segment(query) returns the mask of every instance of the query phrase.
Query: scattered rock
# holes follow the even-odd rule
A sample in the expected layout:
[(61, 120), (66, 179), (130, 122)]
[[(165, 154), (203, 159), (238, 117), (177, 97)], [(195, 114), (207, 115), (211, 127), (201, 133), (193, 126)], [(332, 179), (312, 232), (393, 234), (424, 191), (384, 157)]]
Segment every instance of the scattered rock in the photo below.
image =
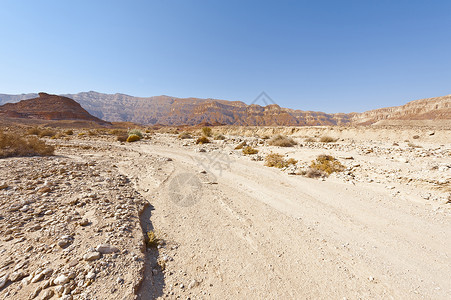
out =
[(101, 244), (96, 247), (96, 251), (101, 253), (102, 254), (109, 254), (119, 252), (119, 249), (115, 247), (110, 245), (111, 244)]
[(99, 259), (101, 257), (101, 253), (96, 251), (92, 252), (90, 252), (84, 255), (84, 260), (89, 261), (93, 261)]
[(55, 285), (62, 285), (69, 282), (70, 280), (68, 276), (61, 274), (63, 275), (60, 275), (56, 278), (55, 278), (53, 282), (54, 282)]

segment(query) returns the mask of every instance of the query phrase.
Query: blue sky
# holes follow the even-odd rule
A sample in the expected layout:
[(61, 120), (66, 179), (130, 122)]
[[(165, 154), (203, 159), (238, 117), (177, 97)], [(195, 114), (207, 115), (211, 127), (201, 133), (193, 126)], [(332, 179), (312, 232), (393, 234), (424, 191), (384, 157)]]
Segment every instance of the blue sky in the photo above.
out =
[(194, 97), (239, 100), (250, 104), (263, 90), (280, 106), (306, 110), (333, 112), (363, 111), (380, 107), (400, 105), (412, 100), (451, 94), (451, 1), (364, 1), (180, 1), (165, 0), (155, 1), (126, 1), (0, 0), (0, 93), (12, 94), (45, 91), (51, 93), (73, 93), (92, 90), (108, 93), (123, 93), (135, 96), (169, 95), (179, 97)]

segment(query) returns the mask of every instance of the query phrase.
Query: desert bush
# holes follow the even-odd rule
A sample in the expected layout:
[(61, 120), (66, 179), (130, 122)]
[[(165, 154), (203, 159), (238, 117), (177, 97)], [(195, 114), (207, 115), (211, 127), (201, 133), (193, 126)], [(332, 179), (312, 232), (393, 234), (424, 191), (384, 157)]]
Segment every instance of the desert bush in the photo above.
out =
[(122, 142), (126, 142), (128, 137), (127, 135), (118, 135), (116, 139), (118, 140), (116, 141)]
[(258, 152), (258, 150), (251, 147), (252, 146), (248, 146), (244, 148), (243, 149), (242, 151), (244, 155), (248, 155), (257, 154)]
[(50, 145), (46, 145), (45, 142), (35, 137), (31, 137), (25, 138), (18, 136), (14, 134), (6, 134), (0, 131), (0, 158), (18, 156), (49, 156), (54, 154), (54, 147)]
[(265, 158), (265, 166), (271, 167), (282, 168), (287, 167), (291, 164), (296, 164), (297, 162), (296, 160), (289, 158), (291, 159), (285, 160), (284, 158), (281, 154), (273, 153), (269, 153)]
[(304, 175), (309, 178), (314, 178), (325, 177), (327, 176), (326, 173), (320, 170), (316, 169), (309, 168), (308, 170)]
[(179, 134), (178, 137), (180, 139), (188, 139), (192, 138), (191, 134), (187, 132), (183, 132)]
[(64, 134), (69, 135), (73, 135), (74, 134), (73, 130), (66, 130), (64, 133)]
[(86, 135), (86, 133), (85, 132), (81, 132), (77, 135), (80, 137), (82, 137)]
[(39, 137), (51, 137), (55, 135), (57, 133), (54, 131), (49, 129), (45, 129), (41, 131), (40, 130)]
[(28, 136), (29, 135), (39, 135), (41, 131), (39, 128), (35, 127), (31, 128), (27, 131)]
[(157, 248), (158, 245), (162, 244), (163, 240), (159, 237), (159, 234), (154, 231), (148, 231), (146, 235), (146, 243), (148, 247)]
[(133, 142), (139, 141), (141, 139), (140, 136), (139, 136), (135, 134), (132, 134), (128, 136), (126, 140), (126, 141), (130, 143)]
[(336, 139), (335, 139), (329, 136), (322, 136), (319, 141), (322, 143), (328, 143), (335, 142), (338, 140)]
[(143, 135), (141, 131), (137, 129), (132, 129), (134, 130), (130, 130), (128, 133), (129, 136), (136, 135), (141, 139), (143, 138)]
[(280, 135), (274, 135), (268, 142), (268, 144), (274, 146), (287, 147), (291, 147), (297, 144), (296, 143), (293, 139), (292, 139), (288, 137)]
[(212, 133), (212, 129), (209, 127), (204, 127), (200, 130), (202, 130), (203, 135), (207, 137), (211, 137)]
[(234, 149), (237, 150), (244, 149), (242, 148), (248, 144), (244, 141), (242, 142), (235, 147)]
[(320, 155), (316, 158), (317, 159), (311, 162), (310, 168), (314, 170), (318, 170), (323, 172), (329, 175), (334, 172), (340, 172), (344, 170), (345, 168), (340, 162), (333, 157), (329, 155)]
[(196, 144), (204, 144), (212, 142), (207, 138), (209, 137), (203, 136), (201, 137), (200, 137), (196, 140)]
[(221, 134), (216, 134), (218, 135), (215, 135), (214, 139), (217, 140), (224, 140), (227, 138), (225, 136)]
[(316, 142), (316, 139), (311, 137), (309, 137), (305, 139), (305, 142)]
[(290, 158), (287, 160), (287, 164), (289, 165), (292, 164), (293, 165), (297, 164), (298, 161), (292, 158)]

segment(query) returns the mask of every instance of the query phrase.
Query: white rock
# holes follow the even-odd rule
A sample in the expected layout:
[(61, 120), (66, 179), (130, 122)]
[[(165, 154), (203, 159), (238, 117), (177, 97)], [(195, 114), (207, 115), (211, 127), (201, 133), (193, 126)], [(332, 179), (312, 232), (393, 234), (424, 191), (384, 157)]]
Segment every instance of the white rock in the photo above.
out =
[(115, 247), (108, 244), (101, 244), (96, 247), (96, 251), (101, 253), (104, 254), (109, 254), (117, 252), (119, 252), (119, 249)]
[(96, 277), (96, 273), (91, 271), (86, 275), (87, 280), (88, 279), (94, 279)]
[(63, 275), (59, 275), (55, 280), (54, 278), (54, 284), (57, 285), (62, 285), (69, 282), (70, 281), (69, 277), (65, 276), (67, 275), (61, 274)]
[(0, 289), (4, 287), (9, 278), (9, 274), (4, 275), (1, 279), (0, 277)]
[(101, 257), (101, 253), (99, 252), (93, 251), (95, 252), (90, 252), (84, 255), (84, 260), (89, 261), (91, 261), (99, 259)]

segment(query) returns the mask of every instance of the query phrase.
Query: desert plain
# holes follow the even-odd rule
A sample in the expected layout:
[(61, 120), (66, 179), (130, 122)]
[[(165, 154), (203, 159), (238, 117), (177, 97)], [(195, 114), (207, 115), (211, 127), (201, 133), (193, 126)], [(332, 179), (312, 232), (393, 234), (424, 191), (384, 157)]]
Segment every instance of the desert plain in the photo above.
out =
[[(61, 134), (40, 139), (55, 147), (53, 156), (11, 157), (0, 159), (0, 299), (422, 299), (451, 299), (451, 125), (444, 123), (433, 126), (427, 123), (411, 124), (403, 125), (289, 127), (211, 126), (210, 143), (195, 143), (202, 134), (202, 128), (183, 129), (170, 127), (148, 130), (142, 127), (143, 138), (133, 143), (120, 142), (112, 130), (74, 128), (69, 135), (67, 129), (51, 129)], [(319, 155), (330, 155), (343, 167), (337, 172), (308, 175), (312, 163)], [(270, 142), (275, 135), (285, 136), (296, 142), (289, 147), (273, 146)], [(272, 167), (267, 166), (267, 157), (274, 154), (291, 163)], [(247, 146), (259, 152), (252, 154), (243, 154)], [(5, 126), (3, 131), (14, 133), (18, 128)]]

